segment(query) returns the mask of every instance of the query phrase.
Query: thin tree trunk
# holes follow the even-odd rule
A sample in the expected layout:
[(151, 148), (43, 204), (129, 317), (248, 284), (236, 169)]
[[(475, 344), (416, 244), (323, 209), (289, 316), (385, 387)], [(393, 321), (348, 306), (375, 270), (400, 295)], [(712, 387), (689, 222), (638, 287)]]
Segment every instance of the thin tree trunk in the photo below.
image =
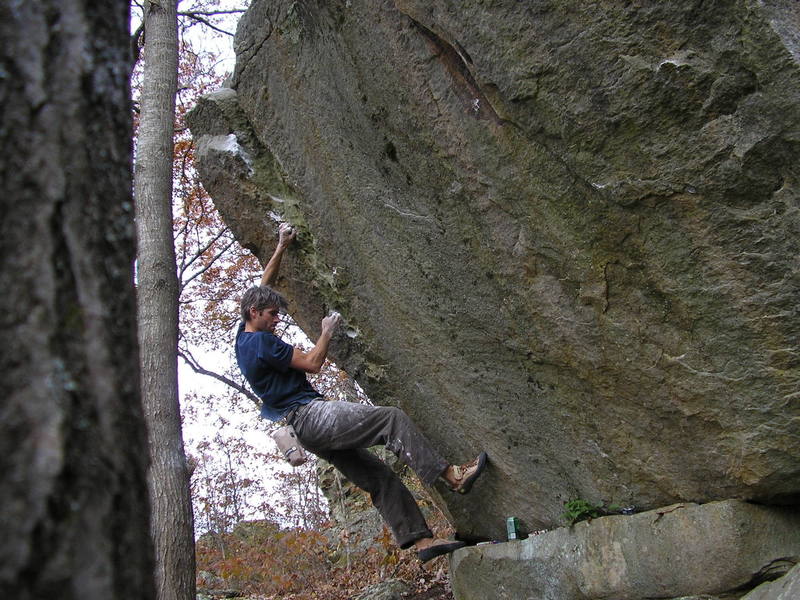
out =
[(133, 272), (134, 249), (131, 198), (131, 160), (129, 12), (128, 1), (38, 0), (0, 3), (0, 190), (0, 265), (0, 382), (0, 596), (17, 600), (55, 598), (66, 600), (146, 599), (154, 596), (146, 485), (146, 439), (139, 392)]
[(144, 28), (145, 34), (144, 63), (135, 173), (135, 190), (138, 245), (137, 259), (139, 342), (141, 351), (142, 393), (149, 434), (151, 466), (148, 479), (153, 513), (151, 528), (156, 551), (156, 583), (159, 600), (194, 600), (195, 589), (193, 529), (188, 468), (182, 441), (177, 381), (178, 288), (172, 230), (172, 185), (173, 139), (178, 60), (176, 0), (145, 2)]

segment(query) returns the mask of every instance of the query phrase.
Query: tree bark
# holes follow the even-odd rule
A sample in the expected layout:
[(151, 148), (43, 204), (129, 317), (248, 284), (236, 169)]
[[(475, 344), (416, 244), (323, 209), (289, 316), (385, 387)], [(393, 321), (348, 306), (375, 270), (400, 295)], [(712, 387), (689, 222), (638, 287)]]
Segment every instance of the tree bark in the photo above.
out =
[(139, 391), (133, 275), (134, 250), (131, 196), (131, 161), (129, 9), (127, 0), (0, 2), (0, 179), (2, 219), (0, 223), (0, 332), (0, 507), (0, 596), (18, 599), (140, 599), (153, 597), (153, 555), (148, 533), (149, 514), (146, 493), (146, 440)]
[(177, 379), (178, 287), (172, 229), (172, 179), (174, 123), (178, 60), (176, 0), (159, 0), (158, 4), (145, 1), (145, 43), (135, 175), (136, 216), (138, 247), (137, 285), (142, 394), (149, 434), (151, 466), (148, 479), (153, 513), (151, 529), (156, 552), (156, 586), (159, 600), (194, 600), (195, 590), (193, 523), (189, 485), (189, 472), (182, 441)]

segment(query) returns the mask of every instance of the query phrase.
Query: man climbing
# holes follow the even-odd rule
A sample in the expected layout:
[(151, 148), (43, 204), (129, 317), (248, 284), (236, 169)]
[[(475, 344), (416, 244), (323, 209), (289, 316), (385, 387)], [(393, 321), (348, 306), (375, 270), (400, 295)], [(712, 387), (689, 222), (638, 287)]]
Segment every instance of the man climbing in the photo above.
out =
[(255, 392), (262, 400), (262, 416), (274, 421), (284, 420), (295, 429), (298, 438), (306, 449), (331, 463), (356, 485), (369, 493), (375, 506), (391, 529), (400, 548), (415, 547), (422, 563), (464, 546), (463, 542), (434, 538), (411, 493), (393, 471), (366, 448), (383, 444), (411, 467), (425, 484), (432, 485), (440, 476), (454, 492), (467, 493), (484, 469), (487, 457), (485, 451), (466, 465), (451, 465), (442, 458), (404, 412), (397, 408), (325, 400), (309, 383), (305, 373), (319, 373), (326, 357), (330, 340), (340, 320), (338, 313), (332, 313), (322, 320), (321, 333), (314, 347), (307, 352), (283, 342), (274, 333), (286, 303), (283, 297), (270, 287), (276, 279), (284, 251), (295, 240), (296, 233), (287, 223), (280, 226), (278, 244), (265, 269), (259, 286), (248, 289), (241, 301), (242, 322), (236, 336), (235, 347), (238, 365)]

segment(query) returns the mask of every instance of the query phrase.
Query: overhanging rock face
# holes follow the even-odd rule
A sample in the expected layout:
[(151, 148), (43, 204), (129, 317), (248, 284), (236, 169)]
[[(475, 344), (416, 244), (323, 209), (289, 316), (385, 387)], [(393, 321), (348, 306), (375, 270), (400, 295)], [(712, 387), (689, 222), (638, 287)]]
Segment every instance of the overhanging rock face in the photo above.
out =
[(565, 500), (578, 497), (645, 508), (734, 497), (778, 503), (800, 499), (800, 338), (799, 285), (800, 17), (792, 1), (636, 4), (566, 2), (254, 1), (238, 27), (233, 87), (203, 100), (191, 117), (203, 180), (238, 239), (266, 260), (274, 242), (273, 211), (299, 227), (302, 235), (285, 264), (283, 286), (301, 325), (314, 335), (326, 308), (340, 309), (347, 322), (333, 349), (334, 358), (362, 383), (375, 402), (402, 406), (453, 462), (467, 460), (484, 447), (491, 456), (490, 469), (468, 497), (443, 497), (462, 536), (497, 539), (512, 514), (531, 530), (557, 524)]

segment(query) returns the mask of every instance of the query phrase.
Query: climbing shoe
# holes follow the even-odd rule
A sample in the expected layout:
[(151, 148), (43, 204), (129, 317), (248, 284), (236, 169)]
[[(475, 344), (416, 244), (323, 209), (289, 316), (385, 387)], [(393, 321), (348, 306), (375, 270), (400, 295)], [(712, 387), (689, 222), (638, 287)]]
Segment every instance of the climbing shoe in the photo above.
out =
[(425, 563), (439, 556), (450, 553), (460, 548), (464, 547), (466, 543), (462, 541), (454, 541), (442, 540), (438, 543), (435, 543), (417, 552), (418, 557), (421, 562)]
[(486, 452), (482, 452), (474, 460), (463, 465), (453, 465), (453, 472), (456, 482), (451, 486), (451, 490), (463, 494), (469, 493), (474, 483), (484, 470), (487, 460), (487, 456)]

